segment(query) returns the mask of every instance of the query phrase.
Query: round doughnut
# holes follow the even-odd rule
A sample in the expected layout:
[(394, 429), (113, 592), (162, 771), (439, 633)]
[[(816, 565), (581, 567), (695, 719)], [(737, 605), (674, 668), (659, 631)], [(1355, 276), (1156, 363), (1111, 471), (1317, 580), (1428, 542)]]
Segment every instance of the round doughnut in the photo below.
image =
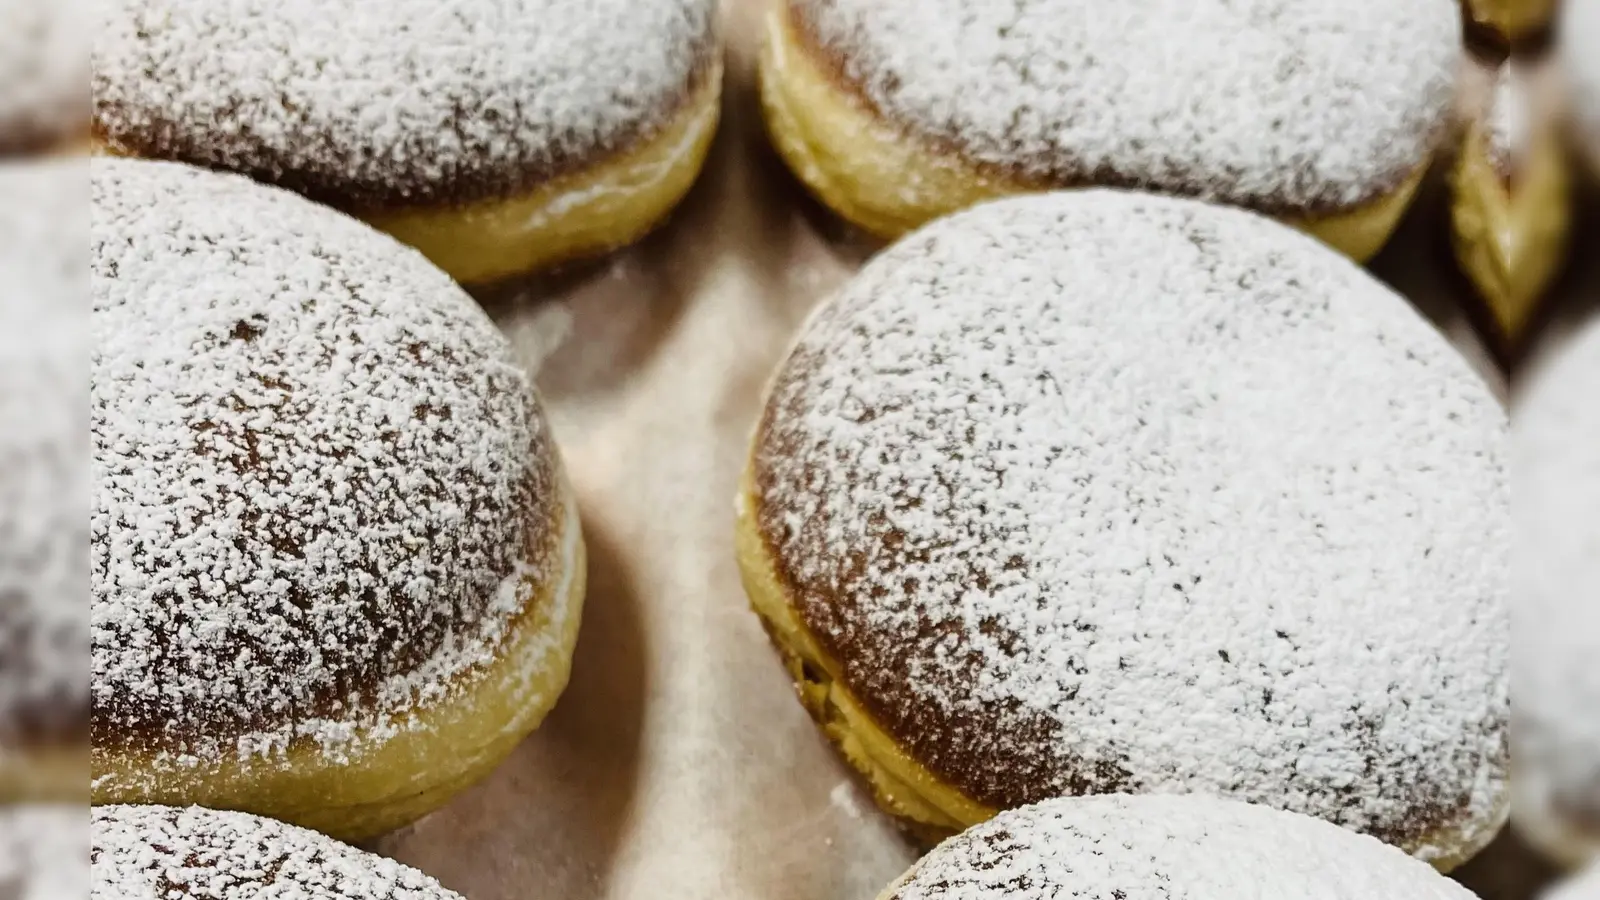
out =
[(89, 397), (84, 361), (88, 351), (84, 273), (87, 266), (87, 180), (82, 163), (54, 162), (0, 163), (0, 802), (83, 800), (89, 731), (87, 574), (83, 564), (88, 548), (87, 434), (80, 414)]
[(762, 95), (775, 144), (797, 174), (834, 210), (867, 230), (888, 238), (983, 199), (1030, 190), (1091, 185), (1138, 188), (1244, 206), (1302, 227), (1358, 260), (1372, 256), (1395, 228), (1447, 127), (1460, 48), (1460, 13), (1454, 0), (1262, 0), (1242, 6), (1225, 0), (1020, 0), (1002, 5), (963, 0), (786, 0), (773, 5), (762, 63)]
[(83, 107), (90, 68), (90, 38), (83, 24), (89, 13), (84, 0), (0, 0), (0, 157), (52, 150), (82, 137), (88, 129)]
[(1507, 418), (1488, 390), (1442, 337), (1391, 291), (1317, 242), (1249, 212), (1153, 195), (1094, 190), (1010, 198), (938, 222), (887, 250), (812, 318), (776, 375), (755, 437), (739, 505), (738, 554), (748, 595), (794, 672), (803, 701), (888, 808), (925, 839), (947, 835), (1010, 808), (1060, 795), (1202, 792), (1284, 808), (1366, 832), (1447, 869), (1475, 854), (1503, 824), (1507, 799), (1509, 492), (1502, 447)]
[(1518, 827), (1530, 841), (1556, 858), (1572, 864), (1600, 854), (1600, 693), (1600, 674), (1593, 662), (1600, 653), (1600, 562), (1593, 548), (1600, 539), (1600, 474), (1593, 449), (1600, 444), (1600, 410), (1594, 402), (1594, 387), (1600, 383), (1600, 321), (1588, 323), (1557, 355), (1528, 375), (1517, 402), (1515, 435), (1517, 604), (1515, 677), (1517, 682), (1515, 810)]
[(95, 803), (195, 804), (262, 814), (356, 841), (414, 820), (487, 772), (542, 720), (567, 682), (585, 585), (584, 551), (576, 511), (534, 389), (501, 334), (462, 290), (412, 250), (332, 210), (247, 180), (170, 163), (98, 159), (92, 167), (90, 420), (94, 490), (91, 518), (92, 798)]
[(1468, 14), (1473, 22), (1505, 42), (1514, 43), (1539, 35), (1548, 28), (1556, 12), (1557, 0), (1465, 0)]
[(1057, 800), (1008, 812), (941, 845), (880, 896), (880, 900), (1046, 900), (1053, 898), (1161, 898), (1165, 900), (1234, 900), (1244, 896), (1293, 900), (1473, 900), (1474, 895), (1426, 866), (1374, 840), (1304, 816), (1206, 797), (1109, 797)]
[(463, 900), (431, 877), (399, 863), (345, 845), (313, 831), (238, 812), (214, 811), (197, 807), (183, 809), (155, 806), (108, 806), (92, 810), (90, 829), (90, 865), (93, 875), (92, 900), (226, 900)]
[(113, 0), (99, 39), (93, 83), (93, 127), (100, 145), (116, 154), (175, 160), (240, 172), (346, 210), (415, 246), (456, 279), (470, 283), (491, 282), (603, 253), (644, 235), (687, 193), (707, 153), (717, 122), (722, 71), (714, 0), (392, 0)]
[(1565, 0), (1561, 29), (1559, 54), (1567, 74), (1575, 124), (1575, 133), (1580, 152), (1596, 177), (1600, 177), (1600, 54), (1595, 53), (1595, 47), (1600, 46), (1600, 0)]
[(1502, 68), (1486, 110), (1470, 124), (1451, 173), (1451, 213), (1453, 244), (1458, 261), (1487, 306), (1508, 344), (1520, 345), (1539, 302), (1564, 265), (1571, 223), (1571, 177), (1558, 133), (1533, 102), (1527, 79), (1510, 63)]

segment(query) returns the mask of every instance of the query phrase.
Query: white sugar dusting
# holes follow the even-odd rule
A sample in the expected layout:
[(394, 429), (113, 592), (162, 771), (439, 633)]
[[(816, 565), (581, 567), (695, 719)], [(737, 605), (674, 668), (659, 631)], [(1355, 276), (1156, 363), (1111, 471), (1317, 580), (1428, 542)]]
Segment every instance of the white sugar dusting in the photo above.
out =
[(431, 877), (396, 862), (343, 845), (333, 839), (308, 830), (241, 813), (145, 806), (95, 807), (90, 823), (92, 888), (90, 900), (392, 900), (462, 900)]
[(917, 134), (952, 144), (973, 159), (1069, 185), (1107, 182), (1277, 209), (1343, 208), (1374, 199), (1426, 163), (1447, 120), (1460, 53), (1460, 14), (1455, 0), (1128, 0), (1108, 4), (1098, 0), (790, 0), (825, 46), (842, 59), (845, 74), (875, 105)]
[[(231, 753), (247, 756), (279, 752), (295, 737), (312, 737), (336, 757), (352, 739), (415, 726), (406, 714), (443, 698), (457, 676), (496, 661), (509, 629), (533, 596), (525, 577), (554, 577), (577, 533), (558, 496), (554, 452), (529, 378), (514, 362), (505, 340), (463, 291), (414, 252), (354, 221), (281, 191), (173, 164), (101, 160), (93, 163), (91, 423), (94, 479), (91, 570), (94, 725), (98, 735), (150, 729), (185, 737), (155, 748), (167, 763), (198, 765)], [(534, 646), (520, 671), (533, 671), (551, 647)], [(557, 624), (569, 613), (563, 593), (549, 613)], [(553, 540), (564, 515), (566, 548)]]
[(1473, 900), (1473, 894), (1421, 863), (1374, 840), (1304, 816), (1204, 798), (1114, 797), (1055, 801), (1006, 813), (940, 846), (914, 868), (905, 882), (885, 895), (892, 900), (1196, 900), (1232, 900), (1245, 897), (1284, 900)]
[(15, 729), (48, 728), (50, 719), (72, 728), (87, 714), (89, 605), (87, 567), (89, 486), (87, 468), (88, 443), (83, 411), (88, 401), (87, 356), (87, 172), (82, 162), (0, 164), (0, 744), (9, 743)]
[(89, 33), (85, 27), (89, 6), (87, 0), (0, 0), (0, 153), (42, 145), (87, 129), (87, 83), (89, 72)]
[[(811, 321), (777, 380), (756, 458), (769, 537), (794, 578), (808, 622), (859, 653), (843, 662), (853, 690), (903, 699), (928, 744), (963, 759), (1044, 759), (1034, 797), (1063, 792), (1113, 766), (1125, 776), (1097, 789), (1218, 793), (1296, 810), (1379, 835), (1459, 829), (1471, 840), (1493, 831), (1504, 798), (1508, 707), (1508, 493), (1502, 409), (1468, 366), (1401, 298), (1317, 242), (1252, 214), (1186, 201), (1106, 190), (1004, 200), (935, 224), (884, 253)], [(1422, 844), (1417, 855), (1434, 857), (1450, 850)]]
[(1593, 400), (1600, 383), (1600, 320), (1594, 320), (1529, 378), (1519, 397), (1514, 413), (1516, 618), (1517, 752), (1519, 791), (1542, 808), (1563, 798), (1570, 808), (1589, 817), (1600, 816), (1600, 667), (1594, 663), (1600, 655), (1600, 456), (1600, 409)]
[(93, 91), (96, 126), (113, 138), (158, 134), (167, 121), (198, 157), (187, 161), (323, 184), (379, 186), (424, 196), (460, 181), (484, 180), (513, 187), (528, 171), (614, 149), (618, 142), (663, 122), (676, 108), (696, 67), (703, 64), (716, 26), (713, 0), (172, 0), (110, 0), (96, 43)]
[(1566, 0), (1560, 29), (1561, 39), (1560, 55), (1568, 76), (1571, 97), (1580, 132), (1592, 159), (1600, 165), (1600, 53), (1595, 49), (1600, 47), (1600, 0)]

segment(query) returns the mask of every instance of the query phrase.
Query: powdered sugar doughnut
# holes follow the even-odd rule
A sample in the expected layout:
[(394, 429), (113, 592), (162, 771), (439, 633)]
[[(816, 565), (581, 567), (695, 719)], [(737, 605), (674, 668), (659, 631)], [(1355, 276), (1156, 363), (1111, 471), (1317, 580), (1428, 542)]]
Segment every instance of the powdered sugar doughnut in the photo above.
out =
[(1578, 141), (1581, 149), (1595, 172), (1600, 174), (1600, 54), (1594, 51), (1600, 44), (1600, 0), (1566, 0), (1561, 27), (1560, 56), (1567, 73)]
[(1600, 441), (1600, 412), (1593, 400), (1600, 381), (1600, 319), (1589, 324), (1553, 358), (1528, 377), (1517, 405), (1515, 438), (1517, 591), (1516, 647), (1517, 821), (1528, 838), (1556, 857), (1572, 863), (1600, 853), (1600, 673), (1593, 662), (1600, 653), (1600, 559), (1594, 550), (1600, 539), (1600, 470), (1594, 452)]
[(714, 0), (278, 0), (112, 0), (97, 45), (93, 90), (95, 135), (114, 152), (188, 162), (242, 172), (360, 215), (415, 246), (460, 280), (480, 283), (594, 254), (637, 238), (668, 211), (691, 185), (708, 148), (717, 118), (721, 71)]
[(464, 292), (415, 253), (349, 218), (276, 189), (175, 164), (103, 160), (92, 169), (91, 529), (93, 796), (96, 803), (189, 803), (256, 812), (354, 840), (385, 831), (427, 812), (492, 768), (547, 712), (566, 683), (583, 594), (583, 548), (574, 506), (529, 376), (516, 366), (505, 340)]
[(1495, 834), (1505, 817), (1508, 697), (1508, 498), (1502, 409), (1466, 363), (1400, 297), (1318, 243), (1250, 213), (1151, 195), (1089, 190), (1000, 201), (928, 226), (879, 257), (811, 320), (776, 377), (755, 439), (740, 508), (739, 555), (750, 598), (792, 664), (804, 700), (889, 807), (928, 837), (952, 833), (1005, 809), (1064, 794), (1208, 793), (1285, 808), (1380, 837), (1446, 869), (1472, 855)]
[(0, 156), (46, 150), (83, 136), (87, 130), (85, 86), (89, 76), (89, 33), (83, 25), (89, 10), (85, 0), (0, 0)]
[(1091, 185), (1140, 188), (1245, 206), (1299, 224), (1357, 259), (1375, 254), (1401, 215), (1447, 124), (1460, 48), (1460, 13), (1455, 0), (1251, 0), (1139, 0), (1110, 4), (1087, 0), (1023, 0), (1002, 4), (957, 0), (785, 0), (771, 13), (762, 90), (776, 144), (798, 174), (833, 208), (871, 231), (890, 237), (984, 198), (1030, 190)]
[(83, 276), (87, 262), (87, 178), (82, 163), (18, 163), (0, 164), (0, 803), (21, 800), (81, 800), (85, 785), (88, 731), (88, 579), (83, 564), (88, 548), (87, 432), (81, 414), (87, 402), (87, 301)]
[(1078, 800), (1059, 800), (1008, 812), (943, 844), (882, 895), (880, 900), (1058, 900), (1065, 898), (1123, 898), (1127, 900), (1232, 900), (1245, 896), (1294, 900), (1473, 900), (1473, 893), (1380, 842), (1307, 817), (1207, 798), (1113, 796)]
[(167, 900), (175, 896), (197, 900), (462, 900), (459, 895), (442, 887), (436, 880), (396, 862), (351, 848), (315, 832), (236, 812), (145, 806), (113, 806), (93, 809), (90, 826), (92, 887), (89, 900)]

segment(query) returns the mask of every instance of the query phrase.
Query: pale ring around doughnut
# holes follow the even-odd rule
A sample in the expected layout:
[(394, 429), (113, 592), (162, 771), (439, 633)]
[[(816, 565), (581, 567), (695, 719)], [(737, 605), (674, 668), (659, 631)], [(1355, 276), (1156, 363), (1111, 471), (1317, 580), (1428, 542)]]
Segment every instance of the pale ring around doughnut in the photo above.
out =
[(719, 59), (682, 108), (655, 134), (584, 171), (564, 175), (517, 198), (469, 204), (455, 209), (423, 209), (392, 211), (354, 210), (356, 215), (422, 251), (433, 262), (465, 284), (483, 284), (593, 258), (634, 243), (657, 226), (675, 208), (694, 183), (709, 152), (720, 116), (722, 64)]

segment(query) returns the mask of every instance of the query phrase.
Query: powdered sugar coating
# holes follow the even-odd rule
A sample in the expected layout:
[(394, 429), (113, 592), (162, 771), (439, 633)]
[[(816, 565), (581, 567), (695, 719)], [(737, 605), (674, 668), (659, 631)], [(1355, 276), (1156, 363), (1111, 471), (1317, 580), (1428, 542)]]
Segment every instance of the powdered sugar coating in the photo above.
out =
[(280, 190), (175, 164), (101, 160), (93, 162), (91, 423), (94, 484), (91, 557), (93, 716), (97, 749), (130, 740), (197, 758), (275, 752), (302, 734), (331, 745), (350, 739), (357, 726), (446, 699), (455, 678), (491, 662), (542, 580), (555, 578), (562, 564), (555, 531), (564, 511), (550, 438), (528, 375), (517, 366), (503, 337), (463, 291), (419, 255), (360, 223)]
[(1594, 664), (1600, 653), (1600, 552), (1600, 410), (1593, 401), (1600, 384), (1600, 320), (1594, 320), (1527, 380), (1515, 409), (1516, 678), (1519, 692), (1516, 708), (1519, 789), (1555, 817), (1600, 823), (1600, 668)]
[(1257, 897), (1278, 900), (1473, 900), (1473, 894), (1417, 861), (1374, 840), (1307, 817), (1207, 798), (1110, 797), (1052, 802), (1008, 812), (945, 843), (915, 866), (907, 882), (887, 894), (888, 900), (1217, 900)]
[(1066, 793), (1211, 792), (1315, 815), (1437, 858), (1493, 833), (1504, 805), (1508, 703), (1508, 504), (1503, 411), (1467, 365), (1401, 298), (1316, 242), (1247, 212), (1146, 195), (1090, 190), (1002, 201), (931, 225), (881, 256), (811, 321), (777, 377), (754, 452), (759, 522), (802, 619), (842, 667), (845, 684), (916, 759), (978, 801), (1009, 807)]
[(435, 880), (409, 867), (347, 846), (315, 832), (243, 813), (147, 806), (111, 806), (92, 809), (91, 832), (92, 900), (462, 900)]
[(95, 127), (112, 144), (147, 155), (234, 170), (339, 204), (370, 206), (472, 200), (511, 194), (614, 149), (670, 120), (715, 48), (714, 0), (207, 0), (110, 0), (96, 46), (93, 85)]
[(87, 128), (86, 84), (89, 70), (89, 37), (84, 25), (88, 12), (88, 0), (0, 0), (0, 154), (38, 149)]
[(9, 746), (83, 739), (88, 715), (88, 575), (83, 563), (88, 549), (88, 438), (82, 412), (87, 403), (87, 299), (83, 275), (87, 264), (87, 173), (83, 162), (24, 163), (0, 164), (0, 756)]
[(1272, 213), (1352, 208), (1395, 188), (1429, 159), (1447, 121), (1460, 49), (1460, 13), (1455, 0), (1123, 0), (1012, 0), (1000, 4), (962, 0), (788, 0), (817, 42), (835, 58), (845, 79), (896, 124), (974, 160), (1064, 186), (1087, 184), (1143, 188), (1246, 205)]
[(1573, 108), (1581, 138), (1595, 163), (1600, 165), (1600, 55), (1595, 48), (1600, 46), (1600, 0), (1565, 0), (1561, 29), (1561, 57), (1568, 74)]

